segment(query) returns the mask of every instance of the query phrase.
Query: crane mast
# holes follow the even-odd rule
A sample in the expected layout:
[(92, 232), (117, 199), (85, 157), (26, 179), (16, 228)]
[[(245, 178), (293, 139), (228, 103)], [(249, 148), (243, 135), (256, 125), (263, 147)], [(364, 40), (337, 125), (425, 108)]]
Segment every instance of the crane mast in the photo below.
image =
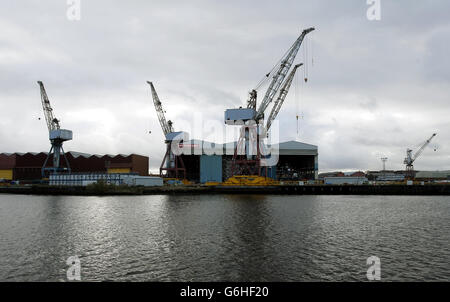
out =
[(273, 106), (270, 114), (266, 124), (265, 130), (267, 131), (269, 130), (274, 119), (275, 119), (279, 112), (288, 93), (292, 83), (293, 79), (298, 68), (304, 64), (302, 63), (295, 65), (293, 69), (287, 78), (280, 91), (279, 96), (275, 102)]
[[(280, 94), (273, 107), (267, 123), (266, 129), (269, 129), (273, 121), (279, 112), (290, 87), (296, 71), (301, 64), (295, 66), (286, 80), (286, 78), (305, 37), (309, 33), (316, 29), (312, 27), (302, 31), (300, 35), (279, 62), (250, 93), (247, 102), (247, 108), (229, 109), (225, 110), (225, 123), (229, 125), (241, 125), (240, 135), (234, 151), (231, 170), (233, 175), (241, 174), (254, 175), (261, 175), (261, 167), (260, 162), (263, 145), (260, 139), (261, 133), (260, 129), (258, 125), (264, 118), (264, 113), (282, 86)], [(257, 90), (272, 74), (272, 78), (268, 88), (257, 110), (256, 111), (257, 95)], [(265, 167), (266, 175), (267, 177), (267, 167)]]
[(260, 105), (257, 112), (256, 111), (255, 121), (258, 121), (263, 118), (264, 112), (272, 101), (274, 97), (284, 80), (291, 67), (301, 45), (306, 35), (314, 30), (314, 28), (305, 29), (291, 47), (287, 54), (282, 59), (280, 65), (272, 79), (272, 80)]
[[(46, 159), (41, 170), (42, 175), (43, 179), (46, 175), (46, 171), (50, 171), (50, 173), (55, 173), (67, 171), (70, 173), (71, 169), (67, 158), (64, 152), (63, 145), (64, 141), (72, 140), (73, 135), (71, 130), (61, 129), (60, 128), (59, 120), (54, 117), (52, 108), (49, 99), (42, 81), (37, 81), (40, 88), (41, 100), (46, 121), (47, 126), (49, 133), (49, 139), (51, 143), (51, 147)], [(52, 153), (53, 151), (53, 163), (52, 167), (47, 167), (47, 163)], [(61, 155), (65, 158), (66, 163), (66, 167), (61, 167), (60, 162)]]
[(154, 105), (156, 110), (159, 122), (163, 131), (165, 138), (166, 148), (166, 152), (162, 161), (160, 168), (160, 176), (163, 176), (163, 171), (166, 171), (166, 176), (170, 178), (179, 178), (182, 174), (184, 179), (186, 176), (186, 169), (184, 163), (180, 155), (174, 154), (172, 149), (173, 145), (178, 145), (182, 144), (186, 140), (188, 140), (188, 134), (184, 132), (175, 132), (173, 128), (173, 123), (169, 120), (167, 121), (165, 117), (165, 112), (162, 107), (162, 104), (157, 94), (154, 86), (152, 82), (148, 81), (147, 82), (150, 86)]

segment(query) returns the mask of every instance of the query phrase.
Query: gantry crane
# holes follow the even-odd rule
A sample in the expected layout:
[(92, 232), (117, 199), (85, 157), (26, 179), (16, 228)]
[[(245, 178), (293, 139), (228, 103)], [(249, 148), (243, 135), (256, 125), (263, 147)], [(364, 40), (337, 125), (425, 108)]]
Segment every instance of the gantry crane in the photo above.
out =
[[(49, 137), (51, 144), (51, 148), (48, 154), (43, 166), (41, 170), (43, 179), (46, 175), (46, 171), (50, 171), (52, 173), (64, 172), (66, 171), (70, 173), (71, 169), (67, 158), (64, 152), (63, 146), (63, 142), (66, 141), (72, 140), (73, 134), (71, 130), (61, 129), (60, 128), (59, 120), (54, 117), (52, 108), (50, 102), (43, 84), (41, 81), (37, 81), (40, 87), (41, 100), (46, 121), (49, 133)], [(53, 163), (52, 167), (47, 167), (47, 163), (52, 153), (53, 150)], [(66, 167), (61, 167), (60, 162), (61, 154), (65, 159), (66, 163)]]
[[(165, 138), (166, 148), (166, 152), (160, 167), (160, 176), (165, 176), (169, 178), (178, 178), (182, 175), (183, 179), (187, 178), (186, 177), (186, 169), (183, 161), (181, 157), (181, 154), (177, 154), (179, 150), (180, 144), (188, 140), (188, 134), (185, 132), (175, 132), (173, 128), (173, 124), (171, 120), (166, 120), (162, 104), (160, 100), (152, 82), (146, 81), (150, 86), (154, 105), (157, 113), (158, 119), (164, 134)], [(174, 149), (178, 150), (174, 154)], [(166, 170), (166, 174), (162, 173)]]
[[(287, 52), (275, 66), (251, 92), (247, 104), (247, 108), (229, 109), (225, 111), (225, 123), (231, 125), (242, 125), (238, 142), (236, 146), (232, 162), (232, 175), (240, 174), (261, 175), (260, 162), (261, 155), (260, 144), (260, 136), (262, 131), (258, 125), (264, 118), (264, 113), (270, 104), (283, 83), (293, 63), (303, 41), (306, 35), (314, 30), (314, 28), (309, 28), (304, 30)], [(295, 71), (293, 71), (290, 81), (288, 77), (283, 87), (287, 89), (282, 89), (280, 96), (273, 108), (266, 127), (270, 127), (273, 121), (278, 113), (290, 87)], [(257, 100), (257, 89), (272, 76), (272, 79), (258, 110), (256, 110)], [(295, 70), (300, 66), (296, 65)]]
[(429, 139), (425, 141), (417, 151), (412, 156), (412, 150), (408, 148), (406, 152), (406, 157), (404, 160), (404, 164), (406, 164), (406, 176), (408, 179), (412, 179), (415, 177), (413, 164), (417, 158), (421, 155), (425, 148), (429, 145), (431, 141), (437, 134), (438, 133), (434, 133)]

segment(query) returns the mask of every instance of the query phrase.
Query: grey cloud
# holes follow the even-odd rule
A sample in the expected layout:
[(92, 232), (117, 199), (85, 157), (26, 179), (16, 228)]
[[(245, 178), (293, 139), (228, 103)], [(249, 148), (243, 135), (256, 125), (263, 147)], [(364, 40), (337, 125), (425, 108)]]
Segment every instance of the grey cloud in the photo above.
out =
[[(187, 114), (200, 111), (206, 118), (222, 121), (225, 108), (243, 106), (248, 92), (283, 54), (304, 27), (314, 26), (318, 29), (309, 37), (308, 83), (304, 85), (303, 95), (294, 98), (295, 84), (279, 116), (282, 139), (299, 139), (319, 146), (321, 169), (379, 168), (379, 154), (388, 154), (391, 164), (400, 169), (406, 147), (422, 141), (435, 130), (439, 132), (436, 142), (440, 146), (438, 151), (424, 153), (419, 166), (424, 169), (450, 168), (448, 119), (450, 108), (448, 104), (450, 69), (447, 53), (450, 23), (447, 15), (450, 5), (447, 1), (382, 1), (382, 21), (370, 23), (366, 18), (366, 0), (336, 1), (131, 1), (82, 1), (82, 20), (70, 23), (66, 18), (66, 1), (24, 1), (2, 1), (0, 7), (0, 151), (46, 151), (49, 147), (44, 123), (37, 118), (42, 117), (37, 80), (44, 81), (57, 116), (61, 118), (63, 126), (73, 130), (76, 139), (68, 143), (66, 149), (95, 153), (134, 152), (149, 155), (152, 168), (158, 167), (165, 149), (146, 80), (154, 81), (169, 116), (176, 123)], [(298, 105), (306, 116), (300, 122), (300, 132), (297, 137), (295, 117)], [(296, 61), (304, 60), (301, 51)]]

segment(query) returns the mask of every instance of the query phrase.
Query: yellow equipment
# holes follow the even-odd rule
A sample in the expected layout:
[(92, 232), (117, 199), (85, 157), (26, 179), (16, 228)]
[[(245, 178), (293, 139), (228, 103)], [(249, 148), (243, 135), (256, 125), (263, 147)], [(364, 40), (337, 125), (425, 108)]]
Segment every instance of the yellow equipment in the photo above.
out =
[(279, 185), (279, 182), (267, 177), (255, 175), (236, 175), (231, 177), (221, 184), (224, 186), (270, 186)]
[(210, 182), (206, 182), (205, 185), (208, 186), (217, 186), (223, 184), (219, 182), (208, 181)]
[(124, 174), (131, 173), (131, 169), (129, 168), (108, 168), (107, 171), (108, 174), (122, 174), (120, 173)]
[(4, 170), (0, 169), (0, 179), (11, 180), (13, 179), (13, 170), (11, 169)]

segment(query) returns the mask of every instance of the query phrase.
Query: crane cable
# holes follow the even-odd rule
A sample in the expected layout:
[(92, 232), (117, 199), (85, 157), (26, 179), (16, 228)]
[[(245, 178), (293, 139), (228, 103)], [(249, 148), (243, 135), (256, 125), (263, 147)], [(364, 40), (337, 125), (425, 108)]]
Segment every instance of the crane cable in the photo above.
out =
[[(301, 101), (304, 97), (305, 83), (307, 83), (309, 74), (309, 60), (308, 56), (309, 54), (308, 47), (310, 47), (311, 57), (311, 63), (313, 67), (314, 65), (313, 40), (311, 38), (311, 43), (308, 43), (309, 37), (305, 37), (303, 48), (303, 56), (304, 68), (303, 70), (304, 80), (300, 81), (299, 77), (296, 76), (295, 87), (296, 114), (297, 132), (297, 138), (299, 134), (299, 118), (303, 118), (304, 113), (301, 109)], [(300, 88), (300, 93), (297, 92)], [(299, 82), (301, 82), (300, 84), (299, 86)]]
[(295, 81), (295, 86), (294, 95), (296, 107), (296, 126), (297, 140), (299, 136), (299, 101), (298, 96), (299, 84), (299, 80), (298, 73), (297, 75), (296, 73), (294, 83)]
[(304, 69), (304, 81), (307, 82), (308, 80), (308, 67), (309, 63), (308, 58), (308, 37), (305, 37), (303, 48), (303, 53)]

